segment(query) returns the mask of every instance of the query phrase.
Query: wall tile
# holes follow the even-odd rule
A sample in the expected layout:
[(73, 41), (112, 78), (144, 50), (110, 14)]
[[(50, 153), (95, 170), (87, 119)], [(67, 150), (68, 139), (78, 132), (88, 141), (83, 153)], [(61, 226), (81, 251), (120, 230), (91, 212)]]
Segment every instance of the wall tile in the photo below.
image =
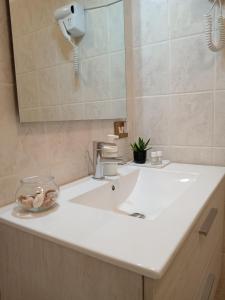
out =
[(90, 59), (82, 62), (81, 67), (82, 85), (83, 95), (86, 102), (91, 101), (95, 101), (109, 99), (110, 97), (110, 92), (109, 69), (109, 62), (108, 55), (104, 55), (106, 56), (101, 56)]
[(188, 38), (177, 40), (173, 40), (171, 44), (171, 92), (181, 92), (189, 92), (202, 91), (209, 90), (213, 88), (214, 70), (214, 56), (212, 52), (206, 47), (205, 42), (202, 36), (197, 36), (195, 37)]
[(184, 146), (186, 147), (171, 147), (171, 160), (174, 162), (197, 164), (212, 164), (212, 148), (200, 147), (190, 147)]
[(17, 36), (21, 37), (23, 35), (32, 32), (48, 25), (53, 21), (53, 17), (52, 0), (48, 1), (32, 0), (33, 1), (27, 0), (10, 0), (10, 6), (12, 18), (13, 33)]
[(48, 155), (49, 155), (47, 140), (44, 130), (44, 125), (38, 123), (33, 125), (27, 124), (20, 124), (18, 127), (18, 138), (16, 148), (16, 159), (14, 167), (13, 174), (19, 174), (22, 176), (30, 176), (34, 174), (40, 170), (46, 169), (47, 164), (48, 166), (49, 159)]
[(132, 0), (133, 22), (133, 36), (134, 46), (147, 45), (147, 44), (166, 40), (169, 38), (168, 19), (168, 5), (167, 0), (157, 0), (159, 1), (151, 0)]
[(110, 79), (111, 93), (111, 97), (114, 98), (118, 99), (122, 98), (126, 98), (126, 87), (125, 60), (125, 54), (124, 52), (120, 52), (118, 53), (112, 54), (110, 58)]
[(75, 117), (77, 120), (81, 119), (79, 120), (85, 119), (85, 104), (76, 103), (74, 104), (70, 104), (60, 105), (59, 108), (61, 120), (74, 120)]
[(21, 109), (26, 108), (35, 108), (39, 106), (38, 89), (38, 82), (37, 73), (35, 72), (30, 72), (32, 73), (28, 73), (22, 74), (17, 76), (17, 87), (19, 98), (18, 96), (19, 104)]
[(91, 140), (102, 140), (106, 139), (107, 135), (109, 134), (113, 134), (113, 122), (109, 120), (110, 121), (103, 120), (100, 120), (96, 121), (91, 121), (90, 124), (90, 128), (91, 128), (90, 132)]
[(80, 161), (72, 162), (70, 160), (66, 161), (64, 160), (63, 162), (57, 163), (51, 166), (50, 172), (54, 177), (57, 183), (61, 185), (61, 184), (65, 184), (74, 180), (74, 178), (77, 178), (78, 179), (83, 177), (87, 175), (88, 171), (88, 169), (86, 165), (83, 165), (83, 161), (79, 162)]
[(190, 35), (204, 32), (204, 24), (203, 15), (207, 13), (209, 9), (211, 4), (207, 1), (203, 0), (188, 0), (184, 1), (176, 0), (169, 0), (169, 15), (171, 30), (171, 37), (176, 38)]
[(14, 48), (17, 50), (14, 53), (17, 74), (18, 74), (35, 70), (35, 66), (34, 45), (34, 35), (32, 34), (28, 34), (21, 37), (19, 37), (14, 39)]
[(90, 141), (90, 128), (88, 122), (80, 121), (75, 122), (70, 122), (50, 123), (45, 125), (46, 129), (46, 133), (48, 142), (48, 146), (51, 150), (50, 163), (51, 168), (54, 164), (61, 163), (66, 160), (71, 160), (74, 162), (81, 161), (85, 164), (87, 163), (84, 158), (86, 152), (88, 148), (88, 144)]
[(54, 18), (53, 10), (52, 9), (52, 5), (51, 1), (45, 1), (35, 0), (31, 0), (33, 1), (28, 1), (29, 15), (31, 18), (31, 22), (30, 26), (32, 27), (32, 31), (38, 30), (41, 28), (51, 24), (53, 22)]
[(109, 103), (111, 108), (111, 114), (110, 118), (115, 119), (124, 119), (127, 114), (127, 106), (126, 99), (122, 99), (120, 100), (114, 100)]
[(136, 104), (136, 110), (135, 108), (136, 114), (136, 132), (138, 136), (143, 136), (147, 139), (151, 137), (151, 143), (155, 145), (165, 145), (169, 144), (169, 127), (170, 105), (170, 96), (161, 96), (155, 97), (141, 98), (137, 99)]
[(65, 39), (57, 23), (56, 22), (50, 27), (51, 29), (51, 35), (54, 42), (51, 47), (55, 49), (54, 50), (55, 59), (57, 62), (58, 63), (65, 63), (72, 62), (73, 60), (73, 48), (69, 42)]
[(39, 105), (43, 106), (42, 107), (50, 105), (56, 105), (60, 103), (59, 88), (59, 83), (57, 71), (58, 68), (53, 67), (53, 68), (44, 69), (37, 72), (37, 89), (36, 93), (38, 98)]
[(0, 33), (1, 39), (0, 56), (0, 63), (2, 63), (11, 59), (11, 52), (9, 50), (10, 44), (9, 33), (9, 29), (8, 24), (5, 19), (4, 21), (0, 23)]
[(48, 67), (51, 66), (55, 66), (58, 62), (59, 64), (60, 60), (58, 54), (58, 46), (57, 42), (54, 38), (54, 27), (50, 26), (47, 28), (45, 28), (39, 31), (36, 31), (34, 36), (35, 40), (35, 45), (40, 45), (39, 47), (35, 47), (34, 58), (35, 56), (35, 64), (40, 68)]
[(5, 84), (12, 84), (14, 82), (14, 78), (13, 76), (11, 62), (10, 64), (11, 59), (9, 58), (10, 59), (3, 61), (5, 62), (0, 63), (0, 83)]
[(48, 123), (45, 125), (47, 138), (48, 148), (51, 149), (50, 164), (50, 166), (54, 165), (54, 164), (62, 162), (63, 160), (68, 159), (67, 154), (67, 146), (65, 141), (66, 137), (67, 127), (66, 128), (67, 123), (66, 122), (62, 122), (60, 123)]
[(9, 51), (11, 44), (10, 45), (9, 32), (9, 27), (6, 16), (4, 13), (6, 9), (6, 4), (4, 0), (2, 0), (0, 5), (0, 34), (1, 38), (0, 57), (0, 83), (12, 83), (13, 81), (12, 71), (11, 60), (11, 51)]
[(79, 78), (75, 73), (74, 67), (73, 63), (67, 63), (56, 67), (57, 69), (57, 73), (56, 71), (57, 77), (58, 93), (60, 100), (59, 98), (59, 103), (64, 104), (69, 104), (81, 102), (83, 101), (82, 86), (82, 73)]
[(13, 166), (15, 162), (15, 151), (17, 144), (17, 126), (16, 122), (17, 122), (14, 100), (14, 91), (13, 86), (0, 85), (0, 116), (1, 114), (0, 123), (0, 138), (1, 142), (0, 153), (0, 177), (12, 175), (13, 171)]
[(90, 103), (90, 102), (85, 105), (85, 114), (86, 118), (91, 120), (98, 119), (102, 119), (105, 113), (109, 115), (111, 111), (110, 109), (109, 111), (108, 105), (104, 102), (96, 102)]
[(40, 107), (36, 108), (29, 108), (31, 109), (23, 108), (25, 109), (21, 108), (19, 110), (19, 118), (21, 123), (30, 122), (41, 122), (42, 120), (42, 116), (41, 112)]
[(86, 32), (84, 37), (82, 38), (81, 43), (81, 56), (84, 57), (91, 57), (107, 53), (109, 45), (108, 36), (108, 31), (107, 12), (107, 8), (100, 8), (102, 9), (98, 9), (87, 11), (86, 14)]
[(27, 8), (29, 5), (30, 0), (17, 0), (19, 1), (10, 0), (9, 2), (10, 4), (11, 20), (13, 31), (13, 33), (15, 37), (19, 37), (32, 31), (31, 22), (31, 14), (30, 16), (29, 11)]
[(171, 114), (170, 118), (171, 122), (170, 143), (173, 145), (194, 146), (212, 146), (213, 108), (213, 97), (212, 93), (203, 93), (201, 94), (189, 94), (176, 96), (172, 96), (171, 105)]
[(0, 204), (1, 206), (9, 204), (11, 202), (15, 201), (15, 194), (16, 190), (18, 187), (18, 182), (19, 180), (17, 176), (11, 176), (7, 177), (0, 177), (0, 191), (1, 189), (0, 198)]
[(61, 111), (59, 106), (55, 105), (51, 106), (46, 106), (40, 107), (39, 111), (40, 117), (40, 121), (43, 121), (47, 120), (52, 121), (57, 121), (63, 118), (61, 116)]
[(6, 1), (2, 0), (1, 2), (0, 0), (0, 23), (2, 23), (6, 21), (7, 19), (6, 10), (7, 8), (6, 3), (7, 5)]
[[(171, 0), (163, 4), (163, 8), (159, 9), (163, 1), (132, 0), (133, 16), (134, 63), (135, 67), (134, 74), (134, 83), (136, 91), (136, 106), (135, 127), (136, 135), (151, 136), (155, 149), (163, 148), (170, 160), (189, 163), (218, 164), (225, 165), (223, 156), (225, 144), (224, 136), (225, 128), (225, 118), (223, 106), (225, 95), (223, 90), (215, 94), (216, 89), (225, 90), (225, 59), (224, 51), (215, 54), (210, 51), (205, 44), (203, 15), (211, 5), (208, 1), (200, 0), (189, 0), (185, 1)], [(151, 96), (164, 94), (166, 98), (171, 98), (171, 108), (166, 108), (165, 101), (159, 97)], [(170, 39), (169, 49), (161, 51), (156, 47), (163, 47), (160, 41)], [(168, 8), (169, 26), (162, 19), (166, 20), (167, 10)], [(156, 49), (153, 56), (152, 49)], [(169, 84), (165, 81), (169, 77)], [(154, 4), (157, 10), (153, 10)], [(152, 11), (148, 11), (152, 5)], [(151, 42), (151, 46), (145, 46)], [(169, 75), (166, 75), (169, 68)], [(155, 14), (150, 19), (151, 14)]]
[(120, 2), (108, 7), (107, 11), (108, 25), (108, 32), (109, 46), (108, 46), (110, 51), (119, 51), (124, 50), (124, 43), (125, 39), (124, 32), (124, 13), (123, 6), (124, 4), (122, 0), (121, 2)]
[(219, 52), (216, 58), (216, 88), (221, 90), (225, 89), (225, 51), (220, 51), (222, 52)]
[(218, 91), (216, 94), (215, 100), (214, 117), (214, 146), (218, 146), (225, 147), (225, 91)]
[(147, 46), (142, 48), (138, 48), (134, 50), (134, 63), (135, 61), (134, 71), (135, 93), (137, 97), (154, 95), (167, 94), (169, 90), (169, 59), (168, 55), (169, 49), (169, 43), (163, 43), (152, 46)]
[(213, 164), (221, 166), (225, 166), (225, 148), (213, 148)]
[(97, 119), (103, 119), (107, 118), (118, 119), (123, 118), (126, 114), (126, 101), (124, 100), (115, 100), (113, 101), (107, 101), (107, 104), (105, 101), (95, 102), (91, 103), (91, 102), (85, 104), (85, 118), (88, 119), (92, 120)]

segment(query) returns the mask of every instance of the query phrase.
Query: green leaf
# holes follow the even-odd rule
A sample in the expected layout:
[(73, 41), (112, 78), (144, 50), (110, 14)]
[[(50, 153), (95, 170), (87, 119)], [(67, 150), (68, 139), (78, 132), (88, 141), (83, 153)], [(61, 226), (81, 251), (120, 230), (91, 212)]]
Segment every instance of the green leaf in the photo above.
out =
[(151, 147), (148, 147), (150, 142), (150, 137), (147, 141), (146, 143), (143, 138), (139, 137), (137, 142), (135, 142), (132, 144), (130, 144), (131, 148), (134, 152), (140, 152), (147, 151), (151, 149)]

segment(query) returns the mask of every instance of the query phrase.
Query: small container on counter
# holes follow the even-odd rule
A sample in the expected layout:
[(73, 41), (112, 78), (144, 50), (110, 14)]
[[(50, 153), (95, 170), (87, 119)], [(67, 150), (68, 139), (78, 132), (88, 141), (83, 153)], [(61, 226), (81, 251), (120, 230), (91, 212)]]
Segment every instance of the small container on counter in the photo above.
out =
[(157, 165), (158, 163), (158, 156), (156, 151), (152, 151), (151, 154), (151, 164), (153, 165)]
[(157, 151), (158, 163), (159, 164), (161, 165), (162, 164), (163, 152), (161, 151)]
[(37, 212), (46, 210), (52, 207), (56, 203), (59, 193), (59, 188), (55, 182), (54, 177), (48, 176), (50, 177), (43, 177), (36, 176), (32, 177), (26, 177), (21, 180), (21, 184), (16, 193), (16, 201), (19, 206), (24, 209), (33, 212)]
[(154, 165), (161, 165), (162, 163), (163, 152), (161, 151), (152, 151), (151, 154), (151, 164)]

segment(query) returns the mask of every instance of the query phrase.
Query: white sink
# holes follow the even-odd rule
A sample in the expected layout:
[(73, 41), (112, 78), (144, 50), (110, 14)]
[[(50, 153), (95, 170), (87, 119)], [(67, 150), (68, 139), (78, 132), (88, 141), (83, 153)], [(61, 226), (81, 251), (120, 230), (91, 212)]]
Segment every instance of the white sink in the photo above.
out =
[(181, 196), (195, 183), (199, 173), (192, 173), (142, 168), (137, 168), (128, 166), (125, 172), (124, 168), (123, 170), (125, 174), (118, 177), (117, 179), (111, 180), (104, 185), (96, 188), (71, 200), (74, 202), (83, 205), (99, 209), (108, 210), (118, 213), (129, 215), (138, 214), (137, 216), (152, 220), (156, 218), (175, 201), (178, 201)]
[[(120, 177), (102, 181), (95, 180), (90, 176), (61, 187), (57, 206), (51, 210), (37, 214), (21, 211), (14, 203), (0, 209), (0, 223), (10, 224), (21, 229), (59, 244), (123, 268), (154, 279), (162, 278), (185, 238), (191, 230), (202, 211), (206, 206), (215, 188), (221, 183), (225, 173), (225, 168), (210, 166), (205, 166), (178, 164), (173, 163), (161, 170), (125, 165), (119, 169)], [(144, 214), (146, 218), (142, 220), (128, 216), (134, 213)]]

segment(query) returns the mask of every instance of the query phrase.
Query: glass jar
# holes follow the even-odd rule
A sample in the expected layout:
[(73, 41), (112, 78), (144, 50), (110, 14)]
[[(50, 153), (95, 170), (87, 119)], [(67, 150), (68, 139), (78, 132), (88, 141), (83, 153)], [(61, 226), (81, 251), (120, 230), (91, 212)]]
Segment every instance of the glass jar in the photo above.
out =
[(158, 164), (161, 165), (162, 165), (163, 153), (162, 151), (157, 151), (158, 160)]
[(153, 165), (157, 165), (158, 163), (158, 157), (157, 152), (151, 152), (151, 164)]
[(55, 182), (54, 177), (48, 176), (50, 177), (43, 177), (36, 176), (32, 177), (28, 177), (21, 180), (21, 184), (16, 193), (16, 201), (20, 207), (26, 210), (33, 212), (37, 212), (46, 210), (52, 207), (56, 203), (59, 193), (59, 188)]

